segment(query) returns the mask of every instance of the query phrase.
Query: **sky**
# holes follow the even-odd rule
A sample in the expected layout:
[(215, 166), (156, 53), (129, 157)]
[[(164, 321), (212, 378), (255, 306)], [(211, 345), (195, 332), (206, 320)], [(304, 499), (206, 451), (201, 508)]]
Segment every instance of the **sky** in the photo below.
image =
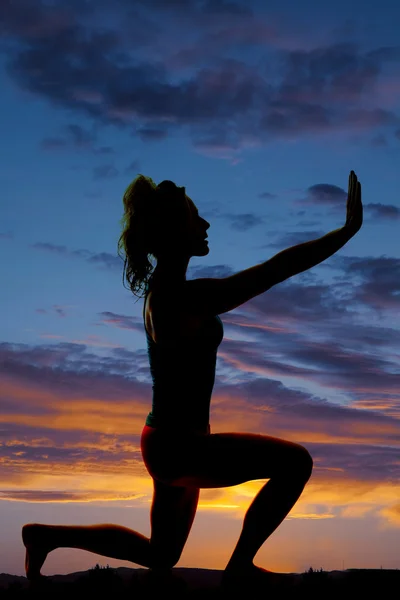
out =
[[(24, 550), (20, 534), (23, 523), (76, 524), (119, 523), (148, 535), (152, 482), (142, 462), (139, 441), (152, 393), (142, 313), (143, 303), (122, 284), (123, 261), (117, 255), (123, 191), (140, 172), (158, 182), (168, 178), (183, 186), (209, 224), (209, 255), (191, 259), (186, 278), (224, 277), (267, 260), (285, 248), (323, 236), (345, 224), (348, 175), (352, 168), (362, 183), (363, 228), (336, 254), (320, 264), (285, 281), (221, 317), (225, 335), (219, 348), (211, 412), (211, 431), (246, 431), (279, 437), (305, 445), (314, 459), (314, 471), (298, 503), (257, 554), (255, 564), (280, 572), (302, 572), (310, 568), (400, 568), (400, 318), (400, 48), (398, 36), (400, 6), (396, 0), (321, 1), (131, 0), (2, 0), (0, 7), (1, 194), (0, 199), (0, 520), (1, 524), (0, 571), (24, 576)], [(245, 511), (264, 481), (253, 481), (234, 487), (201, 491), (199, 508), (189, 539), (177, 566), (224, 569), (237, 540)], [(46, 575), (84, 570), (95, 565), (140, 566), (74, 549), (58, 549), (50, 554), (41, 572)]]

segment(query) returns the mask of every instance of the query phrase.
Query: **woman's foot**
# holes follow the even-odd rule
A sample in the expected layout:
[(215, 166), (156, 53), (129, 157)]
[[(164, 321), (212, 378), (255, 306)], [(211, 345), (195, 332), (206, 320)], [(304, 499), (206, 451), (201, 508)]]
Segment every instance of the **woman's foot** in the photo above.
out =
[(49, 552), (55, 549), (55, 547), (50, 541), (49, 537), (50, 526), (33, 523), (22, 526), (22, 539), (26, 548), (25, 565), (26, 576), (28, 580), (33, 581), (45, 579), (44, 577), (40, 572), (42, 566)]
[(149, 590), (165, 592), (167, 590), (173, 592), (179, 592), (184, 590), (188, 587), (186, 581), (171, 568), (163, 569), (153, 569), (149, 568), (147, 572), (146, 582)]
[(258, 567), (251, 563), (250, 565), (242, 566), (227, 566), (222, 577), (222, 585), (228, 587), (236, 587), (242, 585), (246, 587), (251, 584), (270, 587), (282, 582), (285, 576), (284, 574), (277, 573)]

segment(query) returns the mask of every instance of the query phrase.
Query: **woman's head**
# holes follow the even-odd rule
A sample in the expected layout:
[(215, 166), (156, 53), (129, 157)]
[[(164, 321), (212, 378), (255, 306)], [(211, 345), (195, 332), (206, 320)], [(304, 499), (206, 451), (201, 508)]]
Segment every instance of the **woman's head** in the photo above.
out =
[[(185, 188), (176, 186), (172, 181), (166, 180), (157, 185), (150, 177), (139, 175), (130, 183), (123, 196), (124, 213), (121, 222), (123, 230), (118, 242), (118, 254), (124, 259), (124, 275), (133, 293), (145, 288), (155, 266), (149, 260), (149, 254), (158, 260), (168, 258), (172, 260), (206, 255), (209, 251), (207, 244), (204, 240), (209, 223), (199, 216), (197, 208), (191, 199), (186, 195)], [(124, 250), (125, 257), (121, 256), (120, 250)]]

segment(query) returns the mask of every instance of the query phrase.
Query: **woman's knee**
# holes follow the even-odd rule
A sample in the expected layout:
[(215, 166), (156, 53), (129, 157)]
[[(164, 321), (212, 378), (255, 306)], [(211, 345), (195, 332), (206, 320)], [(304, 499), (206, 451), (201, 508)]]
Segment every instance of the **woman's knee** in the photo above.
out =
[(310, 478), (313, 468), (313, 460), (308, 450), (304, 447), (300, 445), (296, 445), (296, 452), (294, 462), (295, 469), (306, 481)]
[(151, 544), (150, 541), (151, 549), (152, 549), (151, 558), (152, 568), (171, 569), (177, 564), (180, 559), (182, 552), (182, 548), (178, 548), (170, 545)]

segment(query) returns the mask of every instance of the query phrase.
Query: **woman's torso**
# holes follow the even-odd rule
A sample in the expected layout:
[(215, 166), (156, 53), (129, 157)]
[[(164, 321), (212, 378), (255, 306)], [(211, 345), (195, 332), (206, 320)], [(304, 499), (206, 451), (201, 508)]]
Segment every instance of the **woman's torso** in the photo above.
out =
[(153, 287), (148, 289), (144, 304), (143, 315), (147, 337), (148, 353), (153, 383), (153, 400), (152, 409), (146, 420), (146, 424), (155, 427), (176, 425), (191, 428), (208, 427), (210, 399), (214, 383), (217, 349), (223, 338), (223, 324), (218, 316), (191, 315), (184, 306), (182, 301), (184, 294), (175, 289), (172, 301), (162, 289)]

